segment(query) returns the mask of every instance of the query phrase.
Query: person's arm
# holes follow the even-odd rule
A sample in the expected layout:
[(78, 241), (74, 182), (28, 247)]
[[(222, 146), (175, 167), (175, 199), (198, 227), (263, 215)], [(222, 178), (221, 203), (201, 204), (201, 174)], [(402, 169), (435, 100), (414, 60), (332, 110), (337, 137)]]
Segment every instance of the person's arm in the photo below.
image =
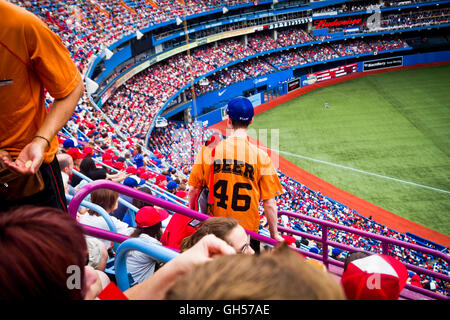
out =
[(35, 134), (35, 136), (40, 136), (46, 139), (36, 137), (22, 149), (17, 159), (13, 161), (7, 157), (3, 156), (2, 159), (4, 164), (10, 169), (21, 174), (35, 174), (40, 167), (43, 161), (44, 153), (49, 146), (48, 144), (56, 135), (70, 118), (75, 110), (76, 106), (84, 91), (84, 85), (81, 79), (76, 88), (68, 95), (64, 98), (60, 99), (55, 99), (46, 116), (43, 123)]
[(197, 199), (200, 192), (201, 192), (201, 188), (190, 186), (189, 189), (188, 194), (189, 208), (193, 210), (197, 209), (195, 203)]
[(169, 261), (149, 278), (143, 282), (138, 284), (127, 290), (123, 293), (131, 300), (160, 300), (164, 299), (167, 291), (175, 284), (178, 279), (194, 267), (203, 264), (212, 260), (215, 255), (225, 255), (236, 254), (235, 250), (224, 241), (211, 234), (204, 236), (196, 245)]
[(275, 240), (280, 241), (284, 241), (284, 240), (280, 235), (278, 232), (277, 228), (278, 224), (278, 215), (276, 203), (274, 198), (272, 198), (267, 200), (263, 200), (263, 204), (264, 212), (268, 222), (269, 230), (271, 237)]

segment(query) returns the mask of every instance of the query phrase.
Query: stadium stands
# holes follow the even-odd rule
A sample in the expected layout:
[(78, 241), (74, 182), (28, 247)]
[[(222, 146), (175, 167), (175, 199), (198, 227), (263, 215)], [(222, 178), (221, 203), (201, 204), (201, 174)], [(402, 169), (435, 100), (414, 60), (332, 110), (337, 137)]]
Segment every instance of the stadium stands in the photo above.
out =
[[(313, 36), (297, 26), (279, 31), (276, 39), (265, 33), (255, 33), (247, 37), (247, 44), (236, 39), (227, 39), (192, 50), (190, 56), (183, 52), (155, 64), (128, 81), (116, 91), (103, 106), (104, 114), (89, 105), (88, 98), (84, 97), (73, 116), (64, 127), (60, 140), (62, 148), (64, 137), (75, 137), (80, 143), (78, 150), (82, 157), (86, 157), (82, 146), (88, 145), (94, 148), (93, 158), (102, 163), (109, 173), (116, 172), (110, 168), (125, 170), (136, 167), (133, 158), (133, 147), (143, 143), (152, 121), (171, 96), (195, 79), (226, 65), (253, 55), (319, 40), (331, 39), (329, 36)], [(185, 8), (176, 0), (158, 1), (159, 8), (152, 7), (146, 0), (106, 1), (61, 1), (14, 1), (42, 18), (60, 37), (69, 50), (80, 71), (84, 73), (91, 59), (117, 40), (140, 29), (175, 18), (251, 1), (189, 1)], [(253, 58), (220, 70), (207, 78), (207, 84), (195, 84), (195, 96), (226, 87), (237, 82), (305, 64), (326, 61), (342, 57), (406, 48), (408, 44), (400, 37), (393, 36), (386, 38), (359, 39), (326, 43), (275, 52), (263, 57)], [(153, 131), (148, 148), (145, 170), (139, 174), (149, 185), (155, 185), (160, 174), (185, 183), (197, 151), (214, 132), (195, 123), (182, 123), (170, 122), (167, 126)], [(277, 199), (278, 208), (304, 214), (313, 217), (415, 244), (422, 244), (412, 237), (399, 233), (365, 217), (290, 178), (278, 171), (285, 193)], [(436, 9), (419, 14), (399, 13), (384, 15), (380, 30), (433, 24), (448, 23), (449, 9)], [(402, 261), (448, 275), (448, 264), (441, 259), (414, 251), (392, 246), (389, 252)], [(377, 253), (382, 252), (380, 243), (340, 231), (330, 230), (331, 240)], [(316, 225), (291, 217), (287, 222), (286, 227), (319, 236), (322, 232)], [(375, 2), (323, 9), (320, 14), (336, 9), (341, 13), (371, 8)], [(445, 295), (450, 295), (449, 283), (437, 281), (435, 291)], [(124, 167), (117, 166), (119, 157), (126, 159)], [(193, 99), (191, 89), (184, 92), (187, 99)], [(422, 281), (435, 281), (431, 277), (420, 275)], [(395, 0), (383, 3), (386, 7), (396, 5)], [(306, 248), (311, 248), (318, 244), (310, 240)], [(170, 169), (175, 169), (176, 174), (169, 174)], [(47, 103), (53, 101), (48, 95)]]

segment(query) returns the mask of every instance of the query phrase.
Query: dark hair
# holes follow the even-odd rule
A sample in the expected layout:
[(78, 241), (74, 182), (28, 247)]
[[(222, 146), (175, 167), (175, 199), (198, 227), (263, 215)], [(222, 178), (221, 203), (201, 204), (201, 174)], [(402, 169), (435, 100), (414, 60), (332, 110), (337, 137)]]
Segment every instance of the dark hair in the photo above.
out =
[(96, 165), (94, 161), (91, 157), (88, 156), (83, 159), (80, 165), (80, 172), (86, 175), (91, 171), (97, 169)]
[[(109, 214), (114, 208), (114, 206), (118, 199), (119, 195), (120, 194), (115, 191), (107, 189), (95, 189), (91, 194), (91, 202), (100, 206), (106, 210)], [(89, 210), (88, 212), (90, 215), (94, 215), (99, 216), (99, 214), (93, 210)]]
[(203, 222), (192, 235), (184, 238), (181, 243), (180, 248), (180, 253), (192, 247), (205, 236), (209, 234), (213, 234), (224, 241), (229, 232), (239, 225), (236, 219), (229, 217), (211, 217)]
[(343, 271), (345, 271), (349, 263), (351, 263), (351, 262), (359, 259), (364, 258), (371, 255), (372, 254), (364, 251), (352, 251), (354, 252), (349, 252), (344, 262), (344, 267)]
[(95, 181), (96, 180), (106, 179), (107, 175), (107, 172), (105, 168), (95, 168), (87, 173), (86, 175), (91, 179)]
[(238, 129), (242, 128), (247, 129), (250, 124), (250, 122), (248, 121), (244, 121), (234, 120), (230, 118), (233, 129)]
[(130, 236), (131, 237), (138, 237), (143, 233), (148, 235), (153, 238), (158, 239), (156, 240), (160, 241), (162, 234), (161, 227), (162, 229), (162, 223), (160, 222), (152, 226), (144, 228), (136, 227), (136, 228)]
[[(0, 214), (0, 300), (54, 299), (63, 300), (83, 299), (85, 293), (84, 270), (87, 252), (87, 247), (82, 227), (69, 215), (61, 210), (47, 207), (24, 206)], [(80, 268), (80, 287), (71, 289), (67, 285), (70, 275), (69, 266), (76, 266)]]
[[(152, 206), (154, 205), (147, 202), (137, 199), (133, 198), (132, 203), (133, 205), (139, 209), (140, 209), (145, 206)], [(148, 194), (153, 195), (151, 190), (149, 187), (143, 186), (145, 187), (141, 187), (138, 189), (137, 190), (144, 192)]]

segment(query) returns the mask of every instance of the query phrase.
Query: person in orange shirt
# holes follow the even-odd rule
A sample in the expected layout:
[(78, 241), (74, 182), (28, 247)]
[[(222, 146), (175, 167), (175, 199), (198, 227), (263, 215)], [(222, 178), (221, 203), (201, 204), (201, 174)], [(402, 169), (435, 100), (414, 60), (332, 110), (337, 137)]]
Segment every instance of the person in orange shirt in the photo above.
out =
[[(234, 217), (244, 229), (258, 233), (260, 221), (259, 203), (262, 199), (264, 209), (269, 225), (269, 230), (272, 238), (278, 241), (284, 241), (277, 231), (277, 210), (275, 198), (284, 192), (270, 158), (267, 153), (248, 141), (247, 130), (253, 119), (254, 112), (252, 103), (245, 97), (236, 97), (229, 102), (226, 109), (228, 116), (227, 125), (231, 130), (231, 134), (227, 139), (203, 146), (197, 156), (190, 175), (188, 183), (190, 187), (189, 194), (189, 205), (191, 209), (196, 210), (198, 197), (204, 186), (208, 187), (210, 192), (214, 195), (211, 211), (213, 216)], [(251, 246), (255, 252), (259, 253), (259, 242), (252, 239)], [(213, 187), (210, 188), (211, 170), (214, 157), (213, 172)]]
[[(31, 204), (54, 207), (66, 210), (66, 204), (63, 185), (57, 160), (55, 156), (59, 146), (56, 134), (72, 115), (77, 103), (84, 91), (84, 86), (79, 72), (59, 37), (54, 33), (37, 17), (19, 6), (0, 0), (0, 172), (0, 212), (16, 205)], [(21, 190), (19, 181), (39, 173), (42, 175), (43, 188), (31, 187), (20, 199), (16, 199), (17, 190)], [(47, 111), (44, 101), (45, 95), (45, 88), (55, 100)]]

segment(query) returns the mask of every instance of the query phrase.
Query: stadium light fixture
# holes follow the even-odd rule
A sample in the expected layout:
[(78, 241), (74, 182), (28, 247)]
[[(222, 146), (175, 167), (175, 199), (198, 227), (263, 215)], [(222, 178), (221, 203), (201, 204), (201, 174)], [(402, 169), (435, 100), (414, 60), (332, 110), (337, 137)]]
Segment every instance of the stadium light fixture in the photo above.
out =
[(86, 89), (88, 94), (90, 95), (94, 93), (98, 88), (99, 86), (96, 82), (91, 79), (87, 77), (86, 78)]
[(139, 41), (143, 36), (143, 33), (142, 33), (138, 30), (136, 30), (136, 37)]
[(113, 52), (107, 48), (105, 48), (104, 53), (105, 51), (105, 56), (106, 60), (108, 60), (113, 56)]

